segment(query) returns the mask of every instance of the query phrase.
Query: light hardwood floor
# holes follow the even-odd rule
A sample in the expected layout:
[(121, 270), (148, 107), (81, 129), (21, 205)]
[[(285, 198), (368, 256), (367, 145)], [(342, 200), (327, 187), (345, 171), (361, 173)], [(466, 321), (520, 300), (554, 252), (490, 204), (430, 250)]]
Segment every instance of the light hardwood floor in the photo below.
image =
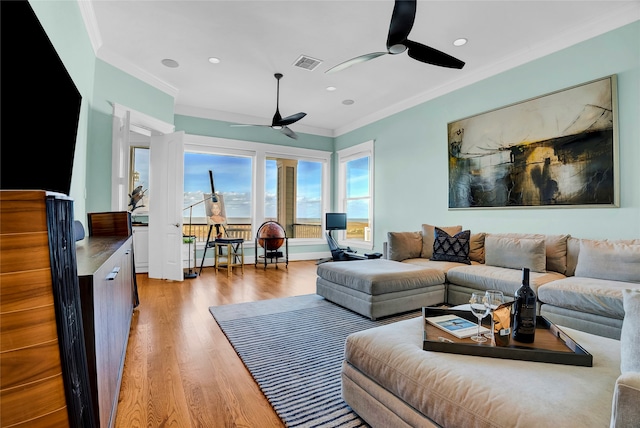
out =
[(266, 268), (247, 265), (243, 276), (238, 268), (229, 279), (224, 271), (216, 274), (213, 268), (204, 268), (200, 277), (179, 282), (149, 279), (146, 274), (137, 274), (140, 304), (133, 314), (115, 425), (117, 428), (146, 427), (283, 427), (282, 422), (270, 405), (222, 332), (208, 310), (209, 306), (228, 304), (315, 293), (316, 261), (298, 261), (289, 263), (287, 270), (282, 263), (277, 270), (272, 264)]

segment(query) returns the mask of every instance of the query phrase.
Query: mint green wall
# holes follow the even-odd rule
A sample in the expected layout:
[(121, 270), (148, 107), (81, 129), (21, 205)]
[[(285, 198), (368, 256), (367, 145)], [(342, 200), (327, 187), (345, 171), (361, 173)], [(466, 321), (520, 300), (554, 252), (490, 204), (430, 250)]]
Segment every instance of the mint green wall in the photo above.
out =
[(328, 151), (333, 151), (333, 138), (303, 133), (296, 130), (298, 136), (297, 140), (292, 139), (279, 132), (266, 127), (231, 127), (232, 123), (228, 122), (194, 117), (179, 115), (175, 115), (175, 121), (176, 131), (183, 130), (188, 134), (232, 139), (303, 148)]
[[(338, 137), (335, 141), (336, 151), (371, 139), (375, 139), (375, 213), (374, 242), (376, 250), (381, 250), (388, 231), (418, 231), (423, 223), (439, 225), (460, 225), (473, 231), (499, 232), (503, 231), (553, 233), (568, 233), (573, 236), (591, 238), (640, 238), (640, 89), (640, 20), (624, 27), (463, 88)], [(618, 102), (621, 208), (508, 209), (448, 211), (448, 174), (447, 123), (462, 118), (613, 74), (618, 75)]]
[(90, 172), (87, 177), (87, 212), (109, 211), (111, 207), (111, 174), (113, 110), (112, 103), (117, 103), (139, 112), (171, 124), (173, 120), (174, 101), (173, 97), (102, 61), (97, 58), (95, 70), (96, 80), (94, 92), (94, 106), (90, 120), (90, 130), (87, 167)]

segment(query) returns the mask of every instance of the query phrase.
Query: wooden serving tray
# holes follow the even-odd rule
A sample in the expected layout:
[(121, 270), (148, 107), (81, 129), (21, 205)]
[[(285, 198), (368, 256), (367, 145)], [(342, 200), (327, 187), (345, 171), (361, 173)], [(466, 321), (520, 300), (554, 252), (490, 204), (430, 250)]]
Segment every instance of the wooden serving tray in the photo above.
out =
[[(470, 311), (424, 307), (422, 311), (424, 328), (423, 337), (423, 350), (488, 357), (581, 366), (592, 367), (594, 358), (589, 353), (557, 326), (542, 316), (537, 316), (535, 340), (531, 344), (518, 342), (511, 338), (509, 346), (496, 346), (490, 341), (479, 343), (475, 342), (469, 338), (460, 339), (428, 323), (425, 317), (453, 314), (477, 323), (477, 319)], [(490, 317), (484, 317), (482, 324), (490, 328)]]

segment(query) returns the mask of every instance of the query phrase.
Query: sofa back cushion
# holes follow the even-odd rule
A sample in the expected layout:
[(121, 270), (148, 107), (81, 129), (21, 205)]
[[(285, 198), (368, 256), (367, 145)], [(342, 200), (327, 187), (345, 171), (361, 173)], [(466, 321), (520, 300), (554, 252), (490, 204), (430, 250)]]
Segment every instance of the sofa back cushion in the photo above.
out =
[[(432, 257), (435, 238), (435, 226), (427, 224), (422, 224), (422, 244), (421, 253), (418, 257), (430, 259)], [(452, 236), (462, 231), (462, 227), (460, 224), (456, 226), (436, 226), (448, 234)]]
[(640, 283), (640, 245), (630, 244), (620, 242), (585, 240), (580, 241), (580, 249), (577, 264), (575, 271), (575, 276), (618, 281)]
[(567, 242), (570, 235), (552, 235), (525, 233), (499, 233), (489, 235), (494, 236), (521, 239), (543, 239), (545, 243), (546, 270), (565, 274), (567, 266)]
[(419, 232), (388, 232), (387, 237), (387, 256), (389, 260), (401, 261), (412, 258), (417, 258), (421, 256), (423, 241), (422, 234)]
[[(580, 251), (580, 242), (587, 240), (573, 237), (569, 237), (567, 241), (567, 269), (565, 273), (566, 276), (574, 276), (577, 264)], [(627, 240), (605, 240), (603, 241), (614, 243), (619, 243), (636, 245), (640, 245), (640, 239), (631, 239)]]
[(521, 238), (502, 236), (487, 234), (485, 241), (485, 265), (517, 269), (528, 268), (535, 272), (546, 272), (545, 240), (542, 238)]
[(471, 233), (470, 239), (469, 260), (477, 262), (483, 264), (485, 263), (485, 250), (484, 245), (486, 234), (487, 233), (481, 232), (477, 233)]

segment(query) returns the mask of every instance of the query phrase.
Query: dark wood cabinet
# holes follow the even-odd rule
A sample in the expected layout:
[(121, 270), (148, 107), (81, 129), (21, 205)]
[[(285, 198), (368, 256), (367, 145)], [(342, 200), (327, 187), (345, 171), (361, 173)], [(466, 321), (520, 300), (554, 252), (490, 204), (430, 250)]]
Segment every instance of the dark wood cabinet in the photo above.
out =
[[(109, 236), (107, 231), (100, 236), (90, 235), (83, 240), (77, 243), (78, 272), (90, 383), (95, 415), (100, 427), (112, 427), (115, 421), (118, 399), (131, 321), (136, 298), (134, 294), (133, 239), (131, 235)], [(113, 213), (113, 215), (128, 215), (128, 213)], [(90, 230), (97, 230), (90, 226)]]

